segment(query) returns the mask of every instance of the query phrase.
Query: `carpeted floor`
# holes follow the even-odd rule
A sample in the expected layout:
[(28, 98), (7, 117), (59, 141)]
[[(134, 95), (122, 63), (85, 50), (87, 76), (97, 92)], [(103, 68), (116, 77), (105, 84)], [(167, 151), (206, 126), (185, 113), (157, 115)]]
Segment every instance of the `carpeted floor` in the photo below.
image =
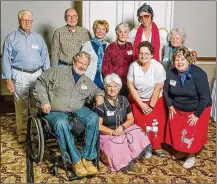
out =
[[(34, 179), (35, 183), (216, 183), (216, 123), (209, 123), (209, 142), (202, 151), (198, 154), (195, 166), (190, 169), (185, 169), (182, 167), (183, 161), (175, 161), (171, 160), (171, 156), (169, 154), (164, 158), (159, 158), (154, 156), (150, 159), (141, 158), (130, 171), (120, 172), (111, 172), (100, 162), (100, 173), (95, 177), (89, 178), (85, 178), (81, 180), (77, 180), (70, 182), (66, 179), (65, 171), (59, 168), (59, 174), (56, 178), (50, 174), (50, 164), (45, 161), (45, 162), (37, 164), (34, 163)], [(15, 113), (5, 113), (1, 115), (1, 183), (26, 183), (26, 163), (25, 152), (26, 144), (19, 144), (17, 141), (15, 121)]]

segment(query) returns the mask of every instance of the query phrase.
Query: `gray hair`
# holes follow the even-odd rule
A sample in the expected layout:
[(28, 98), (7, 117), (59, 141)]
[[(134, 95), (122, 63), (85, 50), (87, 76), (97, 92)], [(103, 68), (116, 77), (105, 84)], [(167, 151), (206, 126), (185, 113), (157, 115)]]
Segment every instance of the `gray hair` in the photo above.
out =
[(128, 24), (123, 22), (119, 24), (118, 24), (115, 29), (116, 33), (117, 34), (120, 29), (123, 28), (127, 29), (129, 33), (130, 29), (130, 28)]
[(19, 10), (18, 16), (18, 20), (20, 20), (22, 16), (22, 14), (26, 14), (33, 17), (33, 13), (29, 10), (21, 10), (20, 12)]
[(108, 87), (106, 86), (112, 83), (113, 82), (119, 86), (119, 89), (123, 88), (122, 87), (122, 83), (121, 79), (117, 74), (114, 73), (106, 75), (106, 77), (104, 79), (104, 88)]
[(149, 13), (150, 15), (151, 13), (151, 20), (153, 20), (154, 13), (153, 10), (149, 4), (148, 6), (145, 2), (137, 11), (138, 22), (139, 21), (140, 22), (139, 18), (140, 14), (140, 13), (145, 12)]
[(180, 35), (184, 44), (185, 41), (187, 36), (185, 30), (182, 28), (173, 28), (168, 35), (168, 42), (171, 42), (171, 38), (174, 32)]
[(85, 56), (88, 58), (88, 59), (90, 63), (90, 58), (91, 60), (90, 54), (84, 51), (82, 51), (78, 52), (73, 58), (73, 62), (74, 60), (75, 62), (82, 57)]

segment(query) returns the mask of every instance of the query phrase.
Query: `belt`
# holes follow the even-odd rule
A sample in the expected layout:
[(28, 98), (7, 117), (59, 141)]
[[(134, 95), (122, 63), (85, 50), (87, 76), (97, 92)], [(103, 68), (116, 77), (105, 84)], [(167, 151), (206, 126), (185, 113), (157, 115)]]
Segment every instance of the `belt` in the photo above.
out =
[(67, 62), (60, 60), (59, 61), (60, 64), (68, 65), (72, 65), (72, 63)]
[(27, 70), (15, 67), (12, 67), (12, 68), (17, 70), (20, 71), (28, 73), (34, 73), (41, 69), (42, 68), (39, 68), (35, 70)]

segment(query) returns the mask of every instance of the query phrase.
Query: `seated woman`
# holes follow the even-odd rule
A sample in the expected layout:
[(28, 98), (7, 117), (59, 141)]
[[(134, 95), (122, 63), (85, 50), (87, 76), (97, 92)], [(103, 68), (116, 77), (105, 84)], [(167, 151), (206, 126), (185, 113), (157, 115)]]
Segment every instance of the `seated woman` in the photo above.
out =
[[(182, 28), (173, 28), (170, 32), (168, 36), (168, 40), (169, 44), (167, 44), (163, 47), (162, 58), (162, 63), (166, 71), (172, 68), (173, 68), (172, 63), (172, 56), (174, 52), (177, 47), (181, 47), (186, 48), (184, 45), (184, 43), (186, 39), (187, 36), (184, 29)], [(194, 63), (196, 62), (197, 54), (196, 52), (192, 50), (194, 58)]]
[(161, 143), (164, 143), (164, 131), (167, 117), (166, 106), (165, 102), (162, 96), (164, 81), (166, 78), (166, 73), (162, 65), (157, 60), (153, 59), (154, 49), (151, 43), (146, 41), (140, 43), (138, 47), (139, 55), (138, 61), (133, 62), (130, 66), (127, 78), (129, 82), (127, 82), (130, 93), (129, 99), (135, 119), (135, 123), (141, 127), (148, 135), (155, 153), (158, 156), (164, 156), (164, 152), (161, 148)]
[[(176, 156), (172, 159), (177, 159), (187, 157), (183, 167), (187, 168), (191, 168), (195, 163), (195, 154), (200, 151), (207, 142), (207, 138), (208, 124), (210, 116), (211, 104), (211, 96), (208, 82), (207, 75), (202, 69), (192, 64), (193, 60), (191, 53), (188, 49), (184, 48), (177, 48), (173, 55), (173, 63), (175, 68), (172, 69), (167, 72), (167, 77), (164, 88), (164, 93), (169, 111), (169, 117), (167, 125), (166, 134), (166, 138), (165, 140), (167, 144), (171, 145), (174, 149), (178, 151)], [(187, 153), (185, 154), (179, 154), (182, 153)]]
[(150, 153), (152, 149), (150, 142), (148, 138), (144, 132), (138, 126), (134, 124), (134, 118), (130, 106), (126, 97), (118, 95), (119, 92), (122, 86), (121, 78), (116, 74), (113, 73), (106, 76), (104, 80), (104, 85), (106, 94), (104, 104), (100, 105), (95, 110), (99, 117), (100, 146), (101, 153), (101, 157), (102, 161), (106, 164), (111, 171), (115, 171), (124, 170), (132, 166), (135, 161), (140, 158), (140, 156), (144, 155), (149, 158), (151, 157)]
[(91, 58), (91, 59), (90, 63), (86, 72), (86, 75), (101, 89), (103, 89), (102, 67), (102, 63), (104, 55), (105, 50), (108, 45), (108, 42), (104, 41), (105, 36), (106, 34), (109, 30), (109, 25), (107, 21), (105, 20), (96, 20), (93, 25), (93, 29), (95, 37), (94, 36), (93, 40), (85, 42), (81, 50), (84, 51), (85, 51), (90, 54)]
[(127, 75), (129, 67), (129, 66), (133, 61), (133, 48), (131, 43), (127, 41), (128, 36), (130, 29), (129, 25), (126, 23), (120, 23), (120, 24), (116, 26), (116, 30), (117, 40), (109, 45), (106, 50), (104, 56), (102, 66), (102, 70), (103, 76), (105, 76), (112, 73), (115, 73), (121, 78), (123, 86), (120, 92), (121, 95), (128, 96), (127, 79)]

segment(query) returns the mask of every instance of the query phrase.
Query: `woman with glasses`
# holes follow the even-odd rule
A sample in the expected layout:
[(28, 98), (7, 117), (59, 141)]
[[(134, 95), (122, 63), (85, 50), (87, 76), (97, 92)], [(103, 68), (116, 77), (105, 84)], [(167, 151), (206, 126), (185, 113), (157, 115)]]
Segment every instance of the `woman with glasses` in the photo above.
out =
[(120, 23), (120, 24), (116, 26), (116, 30), (117, 40), (109, 45), (106, 50), (105, 53), (103, 60), (102, 67), (102, 72), (104, 76), (109, 75), (107, 74), (115, 73), (121, 78), (123, 85), (123, 86), (120, 93), (121, 94), (127, 97), (129, 92), (128, 93), (127, 82), (127, 75), (129, 67), (129, 66), (133, 61), (133, 50), (132, 45), (129, 41), (128, 43), (127, 40), (130, 29), (129, 25), (126, 23)]
[[(173, 66), (171, 60), (172, 60), (172, 56), (174, 52), (177, 47), (181, 47), (186, 48), (184, 45), (184, 43), (186, 39), (186, 34), (184, 29), (182, 28), (173, 28), (168, 35), (168, 40), (169, 44), (167, 44), (163, 47), (162, 58), (162, 63), (166, 71), (172, 68)], [(197, 53), (194, 51), (192, 51), (194, 62), (196, 62)]]
[(207, 75), (202, 69), (195, 65), (192, 65), (193, 60), (191, 52), (185, 48), (178, 47), (175, 51), (173, 55), (173, 60), (174, 68), (167, 72), (167, 78), (165, 82), (164, 90), (164, 94), (169, 110), (169, 117), (167, 125), (165, 142), (173, 147), (177, 152), (173, 159), (187, 158), (183, 165), (184, 168), (191, 168), (195, 163), (195, 154), (199, 152), (204, 146), (207, 142), (208, 124), (210, 117), (210, 113), (212, 101), (208, 82)]
[(140, 42), (145, 41), (150, 41), (154, 48), (153, 58), (158, 61), (160, 60), (159, 53), (160, 55), (160, 38), (158, 29), (157, 25), (153, 22), (153, 18), (154, 14), (153, 10), (149, 4), (148, 6), (145, 2), (137, 11), (137, 14), (138, 20), (141, 24), (140, 26), (135, 28), (130, 31), (128, 41), (132, 43), (133, 45), (133, 47), (134, 61), (138, 59), (138, 46)]
[(166, 73), (162, 65), (157, 61), (153, 58), (154, 52), (154, 48), (150, 42), (145, 41), (138, 44), (138, 60), (134, 62), (130, 65), (129, 70), (127, 77), (127, 84), (130, 92), (129, 99), (135, 119), (135, 123), (141, 127), (146, 133), (148, 135), (151, 142), (154, 153), (158, 156), (164, 156), (164, 152), (161, 148), (161, 145), (164, 141), (164, 132), (166, 120), (166, 114), (165, 102), (162, 96), (162, 90), (166, 77)]
[(90, 65), (89, 63), (88, 70), (86, 71), (86, 75), (101, 89), (103, 89), (102, 67), (102, 63), (104, 55), (105, 50), (108, 45), (108, 42), (104, 41), (104, 39), (109, 30), (109, 25), (107, 21), (105, 20), (96, 20), (93, 25), (93, 29), (95, 37), (94, 36), (93, 40), (85, 42), (81, 50), (84, 51), (85, 51), (90, 54), (91, 58)]
[(100, 146), (101, 154), (101, 159), (106, 166), (112, 171), (125, 170), (132, 167), (134, 162), (142, 156), (145, 155), (146, 158), (150, 158), (150, 153), (152, 149), (149, 139), (141, 129), (141, 128), (134, 124), (134, 118), (128, 101), (125, 96), (118, 95), (121, 88), (122, 84), (120, 77), (116, 74), (113, 73), (108, 75), (104, 79), (105, 94), (104, 104), (97, 106), (95, 110), (99, 117)]

